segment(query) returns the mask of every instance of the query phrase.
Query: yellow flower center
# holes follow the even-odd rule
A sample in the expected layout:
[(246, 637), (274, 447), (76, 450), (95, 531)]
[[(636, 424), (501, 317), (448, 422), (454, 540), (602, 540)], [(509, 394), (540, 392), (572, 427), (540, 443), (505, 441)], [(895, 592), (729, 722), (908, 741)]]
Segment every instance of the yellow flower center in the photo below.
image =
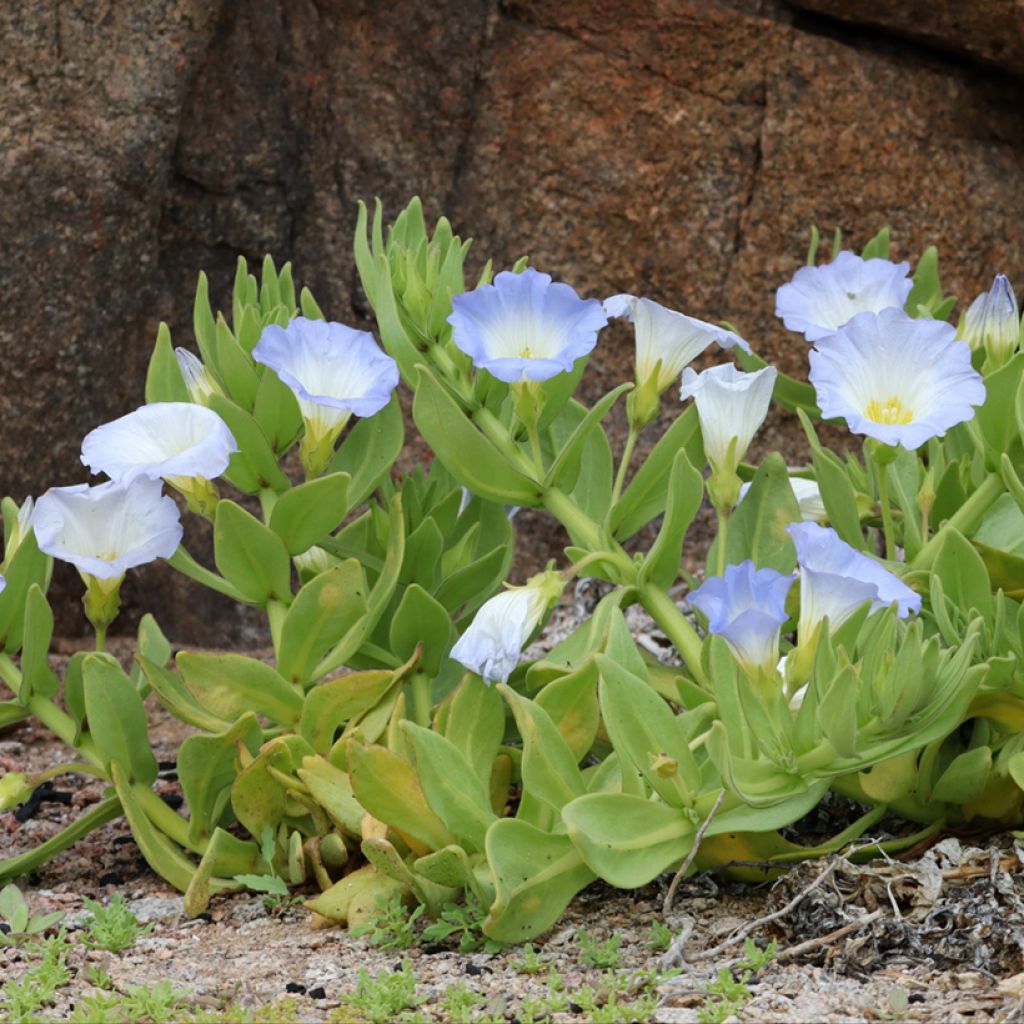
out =
[(892, 425), (900, 425), (910, 423), (913, 419), (913, 411), (905, 406), (900, 398), (896, 396), (891, 396), (884, 401), (872, 400), (868, 405), (866, 411), (867, 418), (879, 424)]

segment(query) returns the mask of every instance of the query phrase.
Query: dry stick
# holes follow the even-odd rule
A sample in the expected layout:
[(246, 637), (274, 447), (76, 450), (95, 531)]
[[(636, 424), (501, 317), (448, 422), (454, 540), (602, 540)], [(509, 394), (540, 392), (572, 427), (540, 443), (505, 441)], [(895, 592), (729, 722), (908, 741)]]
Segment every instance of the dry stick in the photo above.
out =
[(698, 852), (704, 836), (711, 823), (721, 806), (726, 794), (725, 788), (723, 789), (696, 834), (692, 847), (684, 861), (674, 876), (671, 882), (663, 903), (663, 917), (667, 918), (671, 910), (672, 903), (679, 884), (692, 864)]
[(775, 960), (779, 961), (791, 959), (822, 946), (828, 945), (843, 937), (872, 923), (883, 915), (883, 910), (876, 910), (862, 918), (841, 927), (825, 935), (817, 937), (787, 948), (776, 955)]
[(743, 926), (718, 945), (710, 949), (699, 952), (696, 958), (698, 961), (709, 959), (720, 954), (730, 947), (742, 941), (759, 928), (787, 916), (813, 891), (831, 876), (842, 861), (837, 857), (806, 887), (790, 900), (785, 906), (778, 910), (755, 920)]

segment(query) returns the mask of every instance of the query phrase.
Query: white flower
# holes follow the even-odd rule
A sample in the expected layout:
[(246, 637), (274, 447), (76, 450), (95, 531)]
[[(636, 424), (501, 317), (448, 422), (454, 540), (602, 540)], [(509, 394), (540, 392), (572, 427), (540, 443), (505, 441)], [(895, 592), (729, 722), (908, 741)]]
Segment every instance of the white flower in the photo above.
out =
[[(800, 510), (801, 519), (805, 521), (812, 521), (821, 523), (827, 521), (827, 514), (818, 484), (814, 481), (798, 477), (790, 477), (789, 481)], [(739, 502), (743, 500), (750, 488), (751, 484), (747, 482), (741, 486), (739, 494)]]
[(570, 371), (575, 361), (589, 353), (596, 345), (597, 333), (608, 321), (600, 302), (594, 299), (582, 300), (568, 284), (553, 283), (550, 275), (528, 268), (521, 273), (502, 272), (495, 276), (493, 284), (482, 285), (471, 292), (452, 296), (452, 313), (448, 318), (455, 345), (472, 359), (474, 365), (506, 383), (547, 380), (559, 373)]
[(830, 264), (799, 269), (791, 281), (777, 289), (776, 316), (781, 317), (788, 330), (803, 333), (807, 341), (812, 342), (831, 334), (857, 314), (864, 312), (877, 312), (892, 307), (902, 309), (914, 284), (908, 276), (909, 264), (905, 262), (897, 264), (881, 258), (866, 259), (844, 250)]
[(1016, 350), (1020, 341), (1021, 327), (1020, 315), (1014, 291), (1007, 277), (999, 273), (995, 278), (991, 289), (976, 298), (965, 313), (958, 335), (969, 344), (972, 350), (983, 348), (996, 368), (1006, 363)]
[(0, 574), (0, 592), (1, 594), (6, 587), (6, 581), (4, 577)]
[(712, 367), (698, 374), (688, 367), (682, 374), (681, 398), (693, 397), (697, 407), (705, 451), (713, 470), (732, 474), (745, 455), (754, 435), (766, 417), (777, 373), (772, 366), (750, 373), (739, 372), (732, 363)]
[(548, 572), (533, 577), (525, 586), (512, 588), (490, 599), (481, 606), (469, 627), (451, 650), (451, 657), (489, 682), (505, 682), (518, 663), (522, 650), (533, 632), (540, 624), (550, 604), (561, 594), (565, 582), (560, 573)]
[(160, 482), (142, 476), (126, 486), (114, 481), (91, 487), (85, 484), (50, 489), (36, 501), (32, 522), (39, 548), (48, 555), (75, 565), (81, 572), (102, 580), (119, 580), (128, 569), (162, 558), (170, 558), (178, 548), (183, 533), (177, 507), (171, 498), (163, 496)]
[(198, 357), (188, 350), (178, 346), (174, 352), (187, 389), (192, 402), (206, 406), (213, 395), (223, 395), (223, 390), (203, 362)]
[(972, 368), (969, 345), (956, 340), (954, 327), (942, 321), (910, 318), (899, 309), (888, 309), (878, 313), (861, 313), (830, 337), (821, 339), (811, 353), (809, 378), (817, 392), (819, 406), (825, 418), (845, 418), (851, 431), (869, 436), (887, 445), (915, 449), (933, 437), (942, 436), (949, 427), (974, 417), (974, 407), (985, 402), (985, 387), (981, 376)]
[(91, 431), (83, 441), (81, 460), (95, 473), (104, 472), (113, 480), (128, 484), (139, 477), (177, 481), (191, 478), (214, 479), (227, 469), (231, 454), (239, 450), (234, 437), (220, 416), (204, 406), (191, 403), (168, 402), (147, 404), (124, 416)]

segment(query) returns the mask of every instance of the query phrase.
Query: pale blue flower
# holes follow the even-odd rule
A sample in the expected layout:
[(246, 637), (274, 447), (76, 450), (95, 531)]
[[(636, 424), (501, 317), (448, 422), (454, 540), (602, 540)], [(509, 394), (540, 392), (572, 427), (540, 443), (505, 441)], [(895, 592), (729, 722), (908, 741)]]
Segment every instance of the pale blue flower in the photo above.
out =
[(1002, 365), (1009, 360), (1020, 344), (1021, 322), (1015, 293), (1007, 277), (1002, 274), (997, 274), (990, 290), (978, 296), (966, 311), (959, 332), (959, 337), (970, 345), (972, 351), (983, 347), (996, 366)]
[(471, 292), (453, 296), (452, 313), (448, 318), (456, 346), (470, 357), (476, 367), (507, 383), (547, 380), (559, 373), (570, 371), (577, 360), (591, 352), (597, 342), (597, 332), (608, 323), (601, 304), (597, 299), (582, 300), (568, 284), (553, 283), (550, 275), (528, 268), (521, 273), (500, 272), (492, 284), (482, 285)]
[[(808, 521), (823, 522), (827, 520), (827, 513), (817, 481), (791, 476), (789, 481), (799, 508), (801, 519)], [(744, 482), (740, 488), (739, 497), (740, 503), (744, 499), (751, 486), (751, 482)]]
[(161, 482), (140, 476), (127, 486), (114, 481), (95, 486), (85, 484), (50, 489), (37, 500), (32, 515), (32, 524), (40, 550), (53, 557), (73, 564), (83, 573), (102, 580), (118, 580), (131, 568), (162, 558), (170, 558), (178, 548), (183, 533), (176, 502), (162, 494)]
[(2, 593), (6, 587), (6, 579), (0, 574), (0, 593)]
[(682, 374), (681, 398), (692, 397), (696, 403), (705, 452), (713, 469), (720, 472), (732, 473), (744, 457), (754, 436), (766, 417), (778, 371), (769, 366), (748, 374), (738, 370), (732, 363), (712, 367), (698, 374), (689, 367)]
[(705, 615), (710, 633), (724, 637), (739, 660), (748, 669), (769, 673), (774, 672), (779, 658), (779, 630), (788, 617), (785, 608), (786, 597), (795, 577), (783, 575), (772, 569), (756, 569), (752, 561), (747, 560), (741, 563), (727, 566), (723, 576), (710, 577), (688, 597), (687, 601)]
[(900, 617), (919, 612), (922, 598), (875, 560), (846, 544), (833, 529), (808, 522), (790, 524), (786, 528), (796, 548), (800, 582), (800, 614), (798, 631), (802, 643), (811, 642), (820, 623), (827, 617), (831, 628), (837, 628), (865, 603), (870, 601), (873, 612), (896, 603)]
[(222, 418), (207, 407), (187, 402), (163, 402), (147, 404), (126, 415), (93, 430), (83, 439), (81, 461), (95, 473), (105, 473), (113, 480), (128, 484), (138, 477), (178, 479), (200, 478), (204, 480), (214, 480), (227, 469), (231, 455), (239, 450), (234, 437)]
[(788, 283), (777, 289), (776, 314), (789, 330), (804, 334), (807, 341), (812, 342), (831, 334), (859, 313), (876, 312), (893, 307), (902, 309), (913, 286), (907, 261), (897, 264), (881, 258), (866, 259), (844, 250), (831, 263), (801, 268)]
[(485, 602), (479, 609), (470, 625), (451, 650), (451, 658), (482, 677), (487, 682), (505, 682), (517, 665), (523, 648), (534, 631), (540, 624), (548, 608), (561, 595), (565, 580), (559, 573), (545, 572), (531, 578), (525, 586), (511, 588)]
[(809, 378), (817, 391), (818, 403), (825, 418), (844, 418), (852, 432), (867, 435), (887, 445), (916, 449), (932, 437), (942, 436), (948, 428), (974, 417), (974, 407), (985, 402), (985, 387), (981, 376), (972, 367), (969, 345), (956, 340), (954, 327), (943, 321), (910, 318), (899, 309), (888, 309), (878, 313), (861, 313), (834, 334), (820, 340), (811, 352)]
[(387, 405), (400, 379), (396, 362), (378, 347), (372, 335), (335, 322), (296, 317), (285, 328), (275, 325), (265, 327), (252, 353), (254, 360), (270, 367), (295, 394), (308, 430), (318, 437), (334, 432), (353, 414), (364, 418), (372, 416)]

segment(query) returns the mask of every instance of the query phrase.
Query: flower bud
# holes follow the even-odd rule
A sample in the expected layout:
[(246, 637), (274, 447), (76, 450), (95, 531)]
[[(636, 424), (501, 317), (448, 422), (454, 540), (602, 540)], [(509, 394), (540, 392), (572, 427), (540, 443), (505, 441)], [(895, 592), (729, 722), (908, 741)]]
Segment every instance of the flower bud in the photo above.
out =
[(984, 349), (990, 369), (995, 369), (1007, 363), (1019, 346), (1021, 329), (1020, 314), (1013, 289), (1006, 275), (997, 274), (990, 290), (978, 296), (964, 314), (957, 335), (969, 344), (972, 350)]

